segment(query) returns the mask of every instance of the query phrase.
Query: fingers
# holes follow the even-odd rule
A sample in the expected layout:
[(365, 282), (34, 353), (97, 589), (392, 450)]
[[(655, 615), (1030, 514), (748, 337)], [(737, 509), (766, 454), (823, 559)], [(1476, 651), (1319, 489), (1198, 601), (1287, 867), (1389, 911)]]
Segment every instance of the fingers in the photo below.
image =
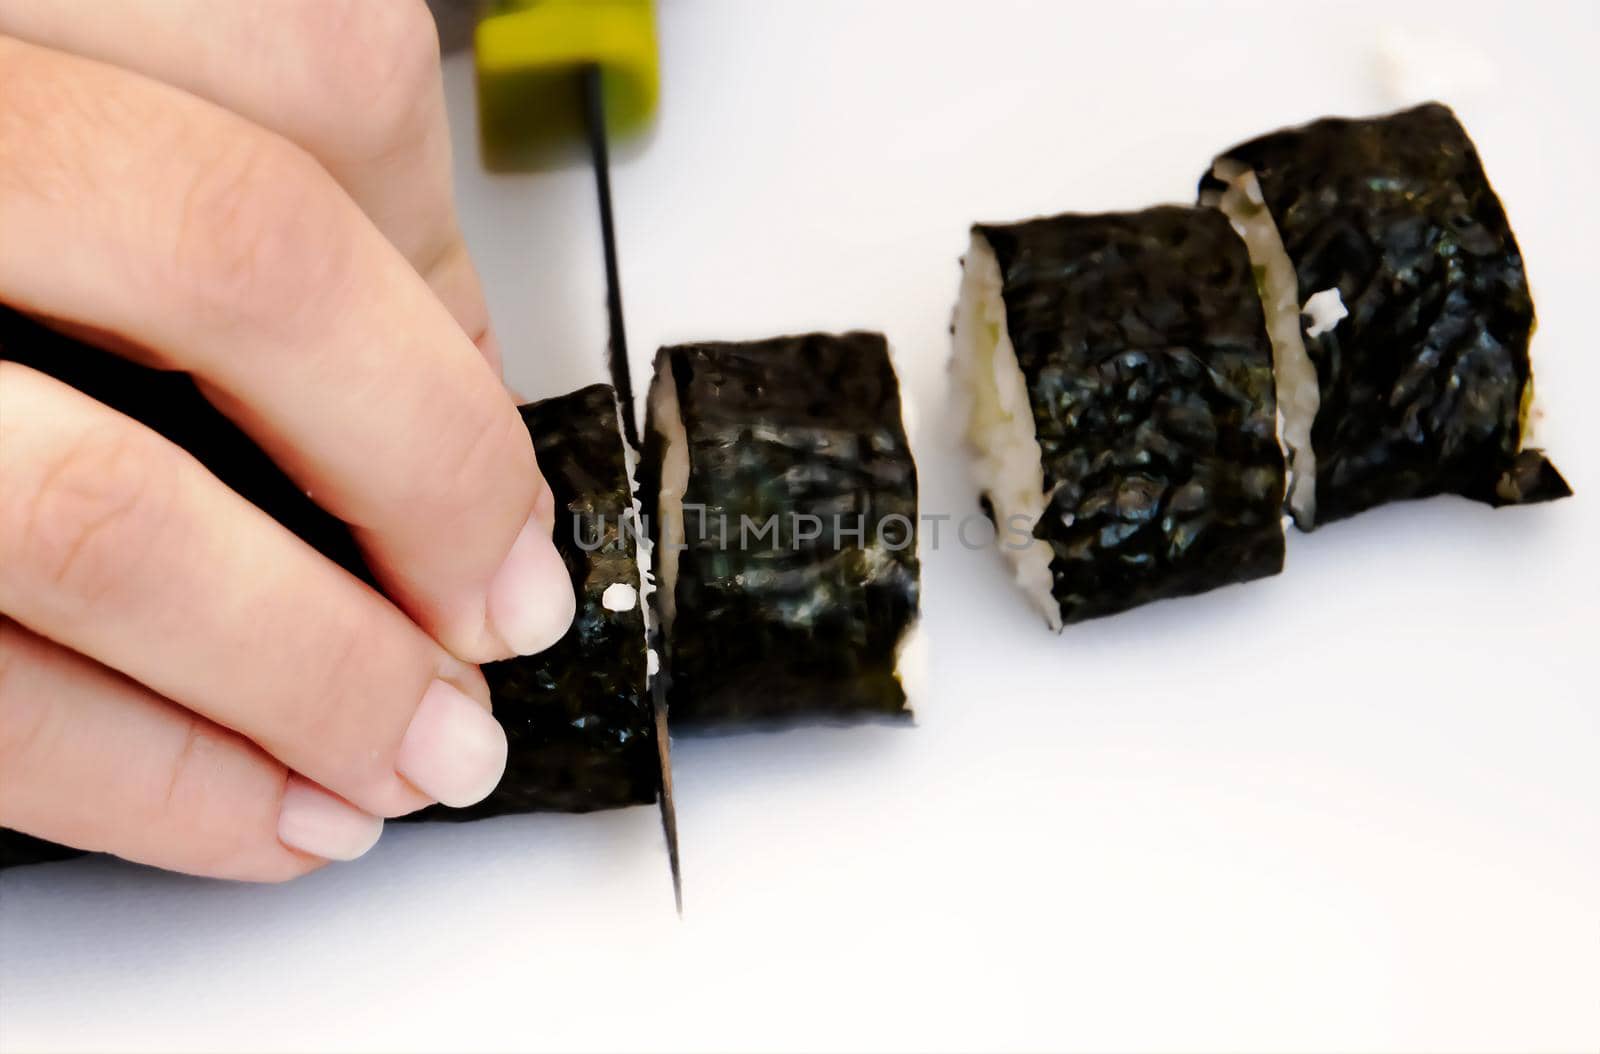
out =
[(548, 537), (549, 520), (529, 518), (548, 498), (525, 428), (496, 377), (422, 280), (321, 168), (297, 147), (205, 102), (124, 71), (0, 38), (0, 283), (0, 298), (41, 315), (115, 334), (152, 364), (192, 372), (209, 397), (324, 507), (350, 524), (382, 586), (419, 624), (464, 660), (476, 662), (541, 650), (564, 634), (574, 608), (569, 579)]
[(212, 477), (186, 451), (63, 384), (14, 363), (0, 362), (0, 548), (0, 610), (45, 637), (125, 673), (162, 696), (248, 738), (284, 764), (374, 816), (395, 816), (436, 800), (460, 806), (487, 796), (504, 769), (507, 741), (487, 709), (487, 690), (478, 671), (452, 658), (382, 597), (340, 569)]
[(261, 881), (284, 880), (314, 869), (329, 859), (354, 859), (378, 839), (383, 823), (297, 776), (248, 741), (160, 698), (113, 672), (0, 618), (0, 824), (77, 848), (114, 853), (129, 860), (206, 876)]
[(451, 194), (450, 144), (439, 64), (439, 47), (433, 19), (422, 0), (277, 0), (269, 5), (218, 3), (213, 0), (96, 0), (92, 18), (71, 0), (0, 0), (0, 33), (134, 71), (210, 101), (292, 141), (315, 157), (427, 280), (470, 338), (495, 357), (482, 290), (458, 227)]

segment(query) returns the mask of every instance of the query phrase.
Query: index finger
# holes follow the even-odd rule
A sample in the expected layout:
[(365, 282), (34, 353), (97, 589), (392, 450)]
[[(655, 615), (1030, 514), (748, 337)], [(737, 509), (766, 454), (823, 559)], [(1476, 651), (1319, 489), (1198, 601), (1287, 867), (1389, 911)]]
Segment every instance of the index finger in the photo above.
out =
[(481, 286), (457, 224), (451, 191), (450, 140), (443, 95), (437, 31), (423, 0), (277, 0), (267, 7), (205, 0), (96, 0), (93, 18), (85, 18), (82, 5), (58, 0), (0, 0), (0, 33), (131, 70), (217, 104), (296, 143), (315, 156), (427, 281), (463, 328), (496, 367), (500, 367)]
[(289, 142), (191, 95), (122, 70), (0, 38), (0, 244), (0, 299), (34, 313), (115, 334), (153, 365), (193, 372), (203, 391), (324, 507), (350, 524), (379, 582), (405, 611), (458, 657), (475, 663), (540, 650), (564, 634), (574, 608), (569, 579), (549, 537), (553, 507), (520, 416), (492, 370), (424, 281), (318, 163)]

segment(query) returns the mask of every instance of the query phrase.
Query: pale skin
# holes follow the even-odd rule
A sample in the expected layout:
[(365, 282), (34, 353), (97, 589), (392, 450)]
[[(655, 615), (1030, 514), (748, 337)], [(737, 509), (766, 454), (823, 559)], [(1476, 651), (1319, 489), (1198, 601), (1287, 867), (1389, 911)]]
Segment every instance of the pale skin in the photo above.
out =
[(181, 448), (60, 382), (12, 362), (0, 366), (0, 827), (197, 875), (275, 882), (361, 855), (377, 841), (384, 820), (436, 802), (459, 807), (486, 797), (503, 772), (507, 748), (476, 664), (548, 648), (570, 625), (575, 600), (550, 536), (556, 510), (500, 370), (483, 294), (452, 209), (448, 139), (434, 27), (422, 0), (94, 0), (0, 0), (0, 301), (144, 364), (184, 371), (302, 487), (350, 526), (383, 591), (363, 585), (221, 484)]

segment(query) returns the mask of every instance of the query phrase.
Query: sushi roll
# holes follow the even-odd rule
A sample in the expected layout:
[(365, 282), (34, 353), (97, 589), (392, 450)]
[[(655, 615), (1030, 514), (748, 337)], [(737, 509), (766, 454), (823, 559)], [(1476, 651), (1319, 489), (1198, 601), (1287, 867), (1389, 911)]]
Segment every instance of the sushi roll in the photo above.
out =
[(900, 393), (885, 338), (855, 331), (841, 335), (810, 334), (744, 343), (703, 343), (664, 348), (657, 355), (649, 403), (641, 478), (658, 574), (657, 604), (669, 716), (675, 729), (852, 717), (909, 715), (906, 683), (916, 668), (915, 627), (918, 615), (917, 476), (903, 424)]
[(1200, 183), (1200, 201), (1226, 212), (1245, 239), (1259, 275), (1275, 352), (1284, 441), (1291, 458), (1290, 512), (1306, 530), (1389, 501), (1451, 493), (1496, 505), (1545, 501), (1571, 494), (1566, 482), (1539, 450), (1523, 448), (1533, 390), (1528, 346), (1535, 319), (1520, 250), (1469, 137), (1448, 107), (1435, 103), (1370, 119), (1329, 118), (1257, 138), (1224, 151)]
[(1278, 573), (1282, 569), (1285, 463), (1276, 435), (1274, 382), (1269, 341), (1246, 250), (1223, 216), (1208, 209), (1166, 206), (1130, 213), (1059, 216), (1010, 225), (973, 227), (954, 324), (953, 379), (966, 404), (966, 430), (985, 507), (995, 523), (997, 543), (1021, 587), (1053, 627)]
[(611, 386), (596, 384), (570, 394), (522, 406), (520, 411), (537, 450), (542, 471), (554, 495), (557, 513), (553, 539), (567, 566), (578, 601), (573, 625), (562, 639), (544, 652), (483, 665), (495, 716), (505, 730), (509, 745), (506, 773), (498, 787), (483, 801), (465, 808), (430, 807), (412, 817), (427, 820), (471, 820), (500, 814), (539, 811), (581, 812), (655, 802), (662, 777), (649, 692), (645, 593), (647, 580), (638, 545), (641, 533), (631, 477), (631, 454), (623, 440), (615, 395)]

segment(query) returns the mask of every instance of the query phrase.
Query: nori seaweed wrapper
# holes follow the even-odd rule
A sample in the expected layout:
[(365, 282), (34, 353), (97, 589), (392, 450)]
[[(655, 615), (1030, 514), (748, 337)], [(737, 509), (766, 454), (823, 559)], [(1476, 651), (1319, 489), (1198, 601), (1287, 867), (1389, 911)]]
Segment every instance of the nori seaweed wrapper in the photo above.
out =
[(1283, 568), (1284, 538), (1280, 519), (1286, 468), (1276, 436), (1274, 376), (1268, 339), (1247, 253), (1225, 218), (1211, 210), (1164, 206), (1133, 213), (1066, 215), (1004, 226), (978, 225), (999, 262), (1007, 329), (1025, 380), (1040, 447), (1047, 504), (1032, 533), (1051, 547), (1052, 592), (1064, 624), (1114, 613), (1157, 599), (1192, 594), (1277, 573)]
[(0, 871), (11, 867), (52, 862), (75, 858), (85, 855), (83, 851), (34, 837), (15, 830), (0, 828)]
[[(656, 383), (673, 385), (690, 454), (682, 540), (667, 536), (660, 515), (649, 515), (660, 569), (663, 546), (680, 542), (674, 614), (665, 646), (669, 714), (674, 728), (910, 714), (896, 668), (898, 645), (918, 616), (917, 475), (902, 423), (898, 384), (885, 340), (880, 334), (853, 332), (840, 335), (810, 334), (743, 343), (702, 343), (663, 348), (656, 358)], [(653, 398), (641, 474), (641, 494), (654, 503), (665, 446)]]
[(641, 601), (624, 611), (608, 610), (601, 601), (606, 588), (618, 583), (639, 590), (638, 531), (615, 395), (610, 386), (597, 384), (560, 397), (524, 405), (520, 409), (538, 453), (539, 465), (555, 497), (556, 517), (553, 539), (567, 566), (578, 601), (574, 624), (560, 641), (542, 653), (483, 665), (496, 717), (506, 731), (509, 747), (506, 775), (491, 796), (467, 808), (430, 807), (413, 816), (430, 820), (468, 820), (501, 814), (540, 811), (580, 812), (654, 802), (661, 779), (647, 680), (646, 629)]
[[(1447, 106), (1431, 103), (1387, 116), (1365, 119), (1328, 118), (1242, 143), (1220, 155), (1251, 167), (1298, 277), (1300, 303), (1334, 286), (1350, 314), (1328, 333), (1304, 338), (1320, 382), (1321, 403), (1311, 431), (1317, 466), (1317, 521), (1329, 522), (1388, 501), (1452, 493), (1496, 505), (1536, 502), (1567, 496), (1571, 489), (1539, 451), (1521, 449), (1524, 415), (1531, 396), (1530, 337), (1536, 320), (1519, 248), (1468, 135)], [(1202, 195), (1222, 186), (1210, 173), (1200, 183)]]

